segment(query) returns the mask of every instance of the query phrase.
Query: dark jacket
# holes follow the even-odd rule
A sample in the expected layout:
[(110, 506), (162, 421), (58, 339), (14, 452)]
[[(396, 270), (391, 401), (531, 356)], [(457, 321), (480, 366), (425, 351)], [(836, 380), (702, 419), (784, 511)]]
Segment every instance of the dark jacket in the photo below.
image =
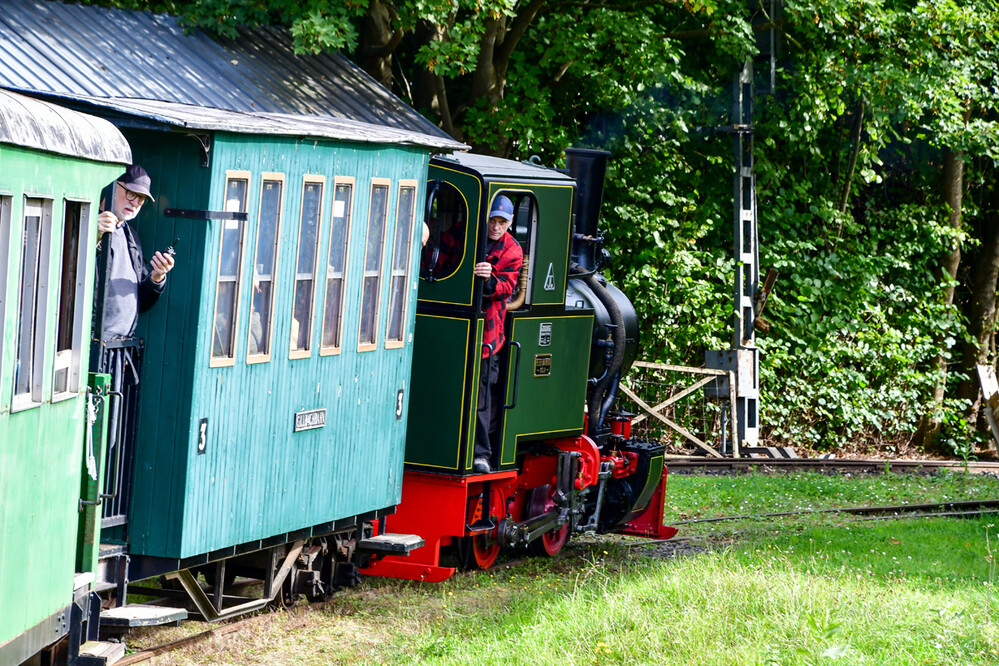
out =
[[(138, 281), (138, 312), (142, 313), (150, 309), (156, 302), (165, 289), (166, 279), (157, 284), (151, 278), (151, 269), (144, 260), (141, 244), (137, 235), (130, 225), (126, 222), (123, 226), (123, 231), (127, 244), (130, 259)], [(96, 276), (99, 294), (104, 280), (104, 274), (102, 270), (102, 262), (98, 261)], [(104, 237), (98, 247), (103, 252), (105, 247), (110, 248), (110, 237)], [(107, 269), (111, 273), (111, 264), (115, 259), (112, 254), (108, 259)], [(98, 303), (95, 297), (94, 308), (95, 319), (98, 311)], [(95, 320), (95, 327), (99, 323)]]

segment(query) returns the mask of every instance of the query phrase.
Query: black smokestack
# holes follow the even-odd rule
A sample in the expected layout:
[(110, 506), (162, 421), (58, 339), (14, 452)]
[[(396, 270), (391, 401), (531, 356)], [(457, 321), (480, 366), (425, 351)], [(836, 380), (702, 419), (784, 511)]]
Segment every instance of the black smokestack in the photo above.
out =
[(598, 235), (597, 228), (608, 159), (610, 152), (601, 150), (576, 148), (565, 149), (567, 172), (577, 181), (577, 188), (573, 204), (574, 230), (572, 249), (572, 258), (585, 272), (592, 272), (598, 269), (598, 260), (602, 239)]

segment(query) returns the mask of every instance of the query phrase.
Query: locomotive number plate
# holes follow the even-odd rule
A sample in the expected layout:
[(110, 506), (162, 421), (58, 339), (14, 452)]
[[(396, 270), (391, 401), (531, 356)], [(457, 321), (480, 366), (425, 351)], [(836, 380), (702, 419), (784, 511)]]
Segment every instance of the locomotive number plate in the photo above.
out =
[(297, 432), (314, 429), (321, 428), (326, 425), (326, 408), (317, 409), (300, 412), (295, 414), (294, 432)]
[(550, 346), (551, 342), (552, 327), (552, 323), (541, 323), (539, 329), (539, 346)]
[(552, 354), (540, 354), (535, 356), (535, 363), (534, 376), (537, 377), (549, 376), (551, 373), (551, 364)]

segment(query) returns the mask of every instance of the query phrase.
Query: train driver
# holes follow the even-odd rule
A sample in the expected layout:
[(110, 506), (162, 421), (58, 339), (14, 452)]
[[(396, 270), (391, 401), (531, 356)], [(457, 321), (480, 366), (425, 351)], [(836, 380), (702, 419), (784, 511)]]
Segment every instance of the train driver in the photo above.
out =
[(140, 165), (131, 165), (121, 177), (110, 186), (112, 190), (110, 207), (103, 199), (98, 220), (98, 244), (109, 233), (110, 253), (107, 264), (108, 277), (104, 305), (102, 340), (130, 337), (134, 334), (138, 314), (152, 307), (164, 289), (167, 275), (174, 266), (173, 256), (156, 251), (150, 260), (151, 270), (145, 264), (139, 239), (128, 222), (136, 217), (147, 199), (154, 200), (149, 191), (152, 179)]
[(501, 357), (505, 340), (504, 328), (506, 311), (506, 301), (514, 291), (523, 260), (523, 252), (518, 242), (508, 232), (513, 219), (514, 205), (508, 197), (501, 195), (494, 198), (489, 215), (485, 261), (474, 264), (473, 271), (476, 276), (483, 279), (484, 343), (492, 346), (492, 355), (484, 345), (480, 369), (479, 395), (484, 397), (484, 409), (478, 412), (473, 465), (473, 471), (480, 473), (490, 473), (492, 452), (491, 440), (496, 439), (503, 399), (496, 391)]

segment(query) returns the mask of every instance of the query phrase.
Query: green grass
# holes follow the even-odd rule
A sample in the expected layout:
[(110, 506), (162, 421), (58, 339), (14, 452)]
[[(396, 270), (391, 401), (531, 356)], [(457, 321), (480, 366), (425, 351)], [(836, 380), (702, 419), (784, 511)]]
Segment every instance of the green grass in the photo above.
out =
[[(259, 617), (238, 634), (218, 638), (187, 652), (173, 653), (150, 664), (316, 664), (345, 663), (556, 664), (999, 664), (999, 596), (995, 584), (996, 529), (990, 519), (958, 520), (941, 518), (874, 522), (814, 515), (795, 518), (741, 521), (736, 528), (684, 530), (682, 539), (666, 545), (621, 538), (577, 538), (558, 559), (516, 559), (491, 571), (463, 575), (438, 585), (371, 579), (332, 602)], [(709, 515), (999, 496), (999, 480), (950, 473), (939, 477), (876, 476), (847, 479), (817, 475), (670, 478), (669, 504), (687, 515)]]

